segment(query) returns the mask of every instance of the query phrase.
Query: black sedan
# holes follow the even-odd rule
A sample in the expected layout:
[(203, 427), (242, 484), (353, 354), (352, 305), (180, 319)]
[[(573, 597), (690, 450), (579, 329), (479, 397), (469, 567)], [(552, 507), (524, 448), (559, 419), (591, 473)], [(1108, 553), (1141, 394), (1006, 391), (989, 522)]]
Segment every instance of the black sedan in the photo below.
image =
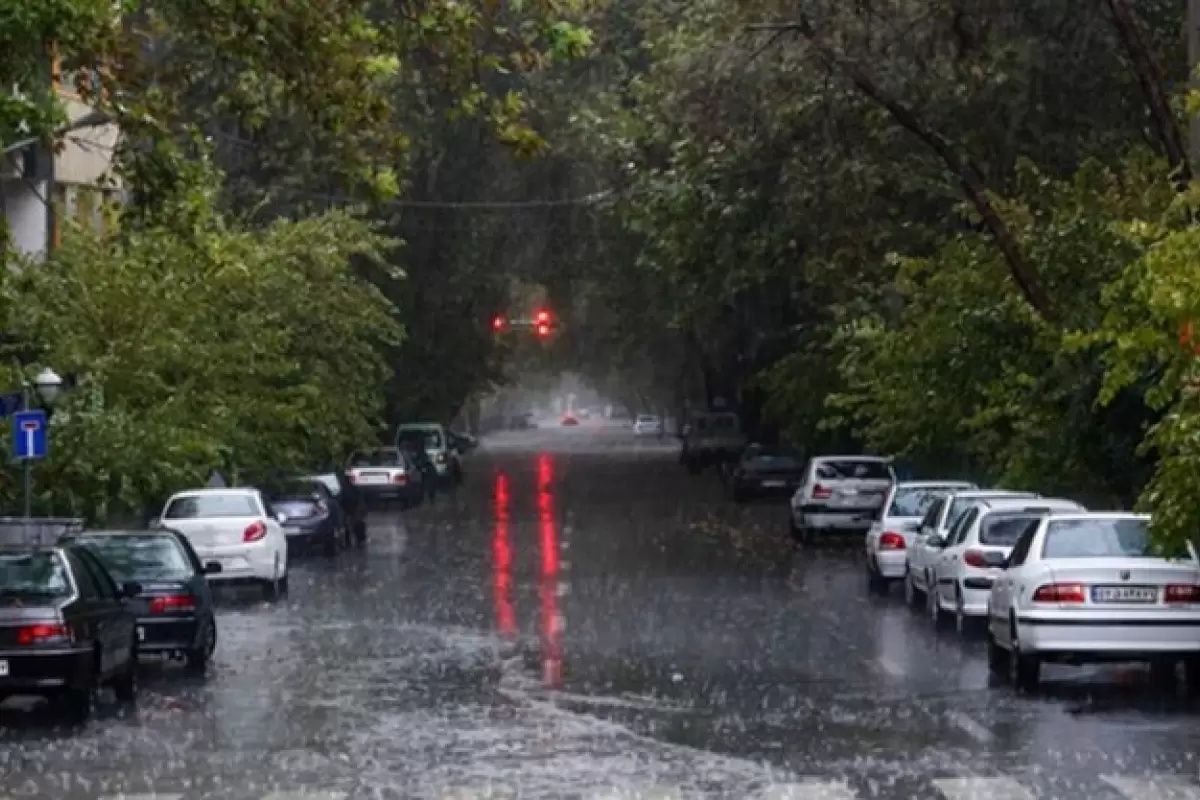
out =
[(13, 545), (0, 545), (0, 701), (14, 695), (34, 695), (62, 701), (73, 720), (84, 721), (91, 713), (98, 688), (109, 684), (120, 702), (134, 702), (137, 692), (137, 622), (128, 600), (142, 591), (136, 584), (119, 586), (99, 560), (86, 549), (70, 545)]
[(138, 653), (159, 655), (183, 660), (187, 669), (194, 673), (205, 673), (216, 646), (217, 632), (212, 593), (205, 576), (220, 571), (221, 565), (215, 562), (203, 566), (185, 536), (175, 531), (163, 528), (150, 531), (90, 531), (65, 537), (62, 542), (80, 546), (91, 552), (117, 581), (140, 589), (127, 603), (137, 618)]
[(332, 558), (337, 555), (344, 540), (344, 526), (340, 514), (340, 506), (324, 482), (318, 478), (303, 477), (283, 480), (260, 489), (270, 508), (271, 513), (280, 517), (290, 552), (316, 547), (324, 556)]
[(746, 447), (737, 463), (731, 470), (728, 481), (731, 493), (736, 502), (742, 502), (752, 497), (776, 495), (792, 495), (802, 481), (804, 461), (797, 451), (785, 445), (765, 445), (756, 443)]

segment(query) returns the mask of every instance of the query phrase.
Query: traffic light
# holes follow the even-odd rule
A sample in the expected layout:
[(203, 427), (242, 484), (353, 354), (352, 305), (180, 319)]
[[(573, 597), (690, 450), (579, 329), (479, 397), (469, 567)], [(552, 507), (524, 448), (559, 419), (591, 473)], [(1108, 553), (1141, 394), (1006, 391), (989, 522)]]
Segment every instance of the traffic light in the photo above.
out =
[(537, 327), (537, 335), (540, 337), (545, 337), (549, 336), (550, 332), (550, 326), (544, 323), (540, 323)]
[(502, 315), (493, 316), (492, 327), (493, 331), (498, 333), (503, 331), (507, 324), (507, 320)]
[(551, 316), (549, 311), (543, 309), (538, 311), (535, 316), (535, 325), (537, 335), (542, 338), (549, 336), (551, 332)]

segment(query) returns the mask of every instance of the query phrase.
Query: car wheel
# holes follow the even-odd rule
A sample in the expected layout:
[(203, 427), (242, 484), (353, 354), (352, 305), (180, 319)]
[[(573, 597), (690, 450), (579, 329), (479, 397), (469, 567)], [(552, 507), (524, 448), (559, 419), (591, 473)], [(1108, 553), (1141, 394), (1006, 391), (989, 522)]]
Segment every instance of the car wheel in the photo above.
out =
[(926, 593), (927, 605), (927, 610), (934, 627), (940, 627), (945, 622), (946, 616), (940, 605), (936, 588), (936, 584), (932, 589)]
[(886, 594), (888, 589), (887, 581), (879, 573), (876, 564), (873, 559), (868, 559), (866, 566), (868, 586), (868, 590), (873, 594), (882, 595)]
[(1019, 635), (1015, 620), (1010, 620), (1012, 632), (1008, 656), (1009, 676), (1010, 681), (1015, 688), (1020, 691), (1034, 691), (1039, 687), (1041, 660), (1036, 654), (1021, 653)]
[(127, 666), (110, 683), (117, 699), (124, 703), (131, 703), (136, 701), (138, 688), (137, 684), (138, 652), (136, 644), (130, 647)]
[(71, 686), (64, 690), (60, 696), (60, 700), (67, 717), (73, 723), (80, 724), (87, 721), (91, 716), (95, 706), (96, 694), (96, 681), (98, 677), (100, 660), (98, 653), (93, 658), (92, 667), (83, 685)]
[(913, 609), (917, 608), (921, 599), (913, 582), (912, 576), (911, 572), (906, 571), (904, 582), (904, 592), (905, 602), (908, 607)]
[(215, 650), (217, 635), (215, 620), (210, 617), (204, 624), (200, 637), (200, 641), (197, 646), (187, 651), (185, 655), (185, 666), (188, 671), (197, 674), (204, 674)]

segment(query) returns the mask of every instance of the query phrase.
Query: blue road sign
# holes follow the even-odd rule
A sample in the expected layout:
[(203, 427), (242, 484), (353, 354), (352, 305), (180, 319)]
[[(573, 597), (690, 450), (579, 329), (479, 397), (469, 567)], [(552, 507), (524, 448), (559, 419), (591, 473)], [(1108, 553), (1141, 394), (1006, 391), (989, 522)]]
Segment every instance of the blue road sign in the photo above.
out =
[(33, 460), (45, 458), (47, 454), (47, 417), (45, 411), (41, 410), (20, 411), (13, 415), (13, 452), (16, 460)]

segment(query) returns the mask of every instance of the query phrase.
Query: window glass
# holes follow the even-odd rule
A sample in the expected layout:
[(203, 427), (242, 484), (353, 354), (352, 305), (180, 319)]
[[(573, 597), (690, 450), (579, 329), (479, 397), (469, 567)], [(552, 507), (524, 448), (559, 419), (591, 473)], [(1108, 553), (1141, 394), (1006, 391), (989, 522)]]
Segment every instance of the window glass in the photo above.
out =
[(244, 493), (212, 493), (174, 498), (164, 513), (164, 519), (185, 519), (260, 516), (257, 500), (251, 495)]
[(88, 548), (117, 581), (140, 581), (158, 579), (186, 579), (193, 574), (194, 568), (186, 552), (173, 536), (160, 534), (132, 535), (85, 535), (74, 538), (74, 542)]
[(0, 597), (16, 598), (27, 597), (63, 597), (71, 594), (71, 587), (65, 564), (57, 553), (48, 551), (0, 553)]
[(884, 462), (873, 459), (840, 459), (838, 460), (823, 460), (818, 464), (816, 469), (818, 478), (829, 480), (849, 479), (870, 480), (891, 480), (892, 474), (888, 465)]
[(1100, 558), (1151, 557), (1155, 555), (1150, 548), (1148, 526), (1146, 520), (1125, 518), (1121, 519), (1088, 519), (1051, 521), (1048, 526), (1042, 551), (1042, 558)]

